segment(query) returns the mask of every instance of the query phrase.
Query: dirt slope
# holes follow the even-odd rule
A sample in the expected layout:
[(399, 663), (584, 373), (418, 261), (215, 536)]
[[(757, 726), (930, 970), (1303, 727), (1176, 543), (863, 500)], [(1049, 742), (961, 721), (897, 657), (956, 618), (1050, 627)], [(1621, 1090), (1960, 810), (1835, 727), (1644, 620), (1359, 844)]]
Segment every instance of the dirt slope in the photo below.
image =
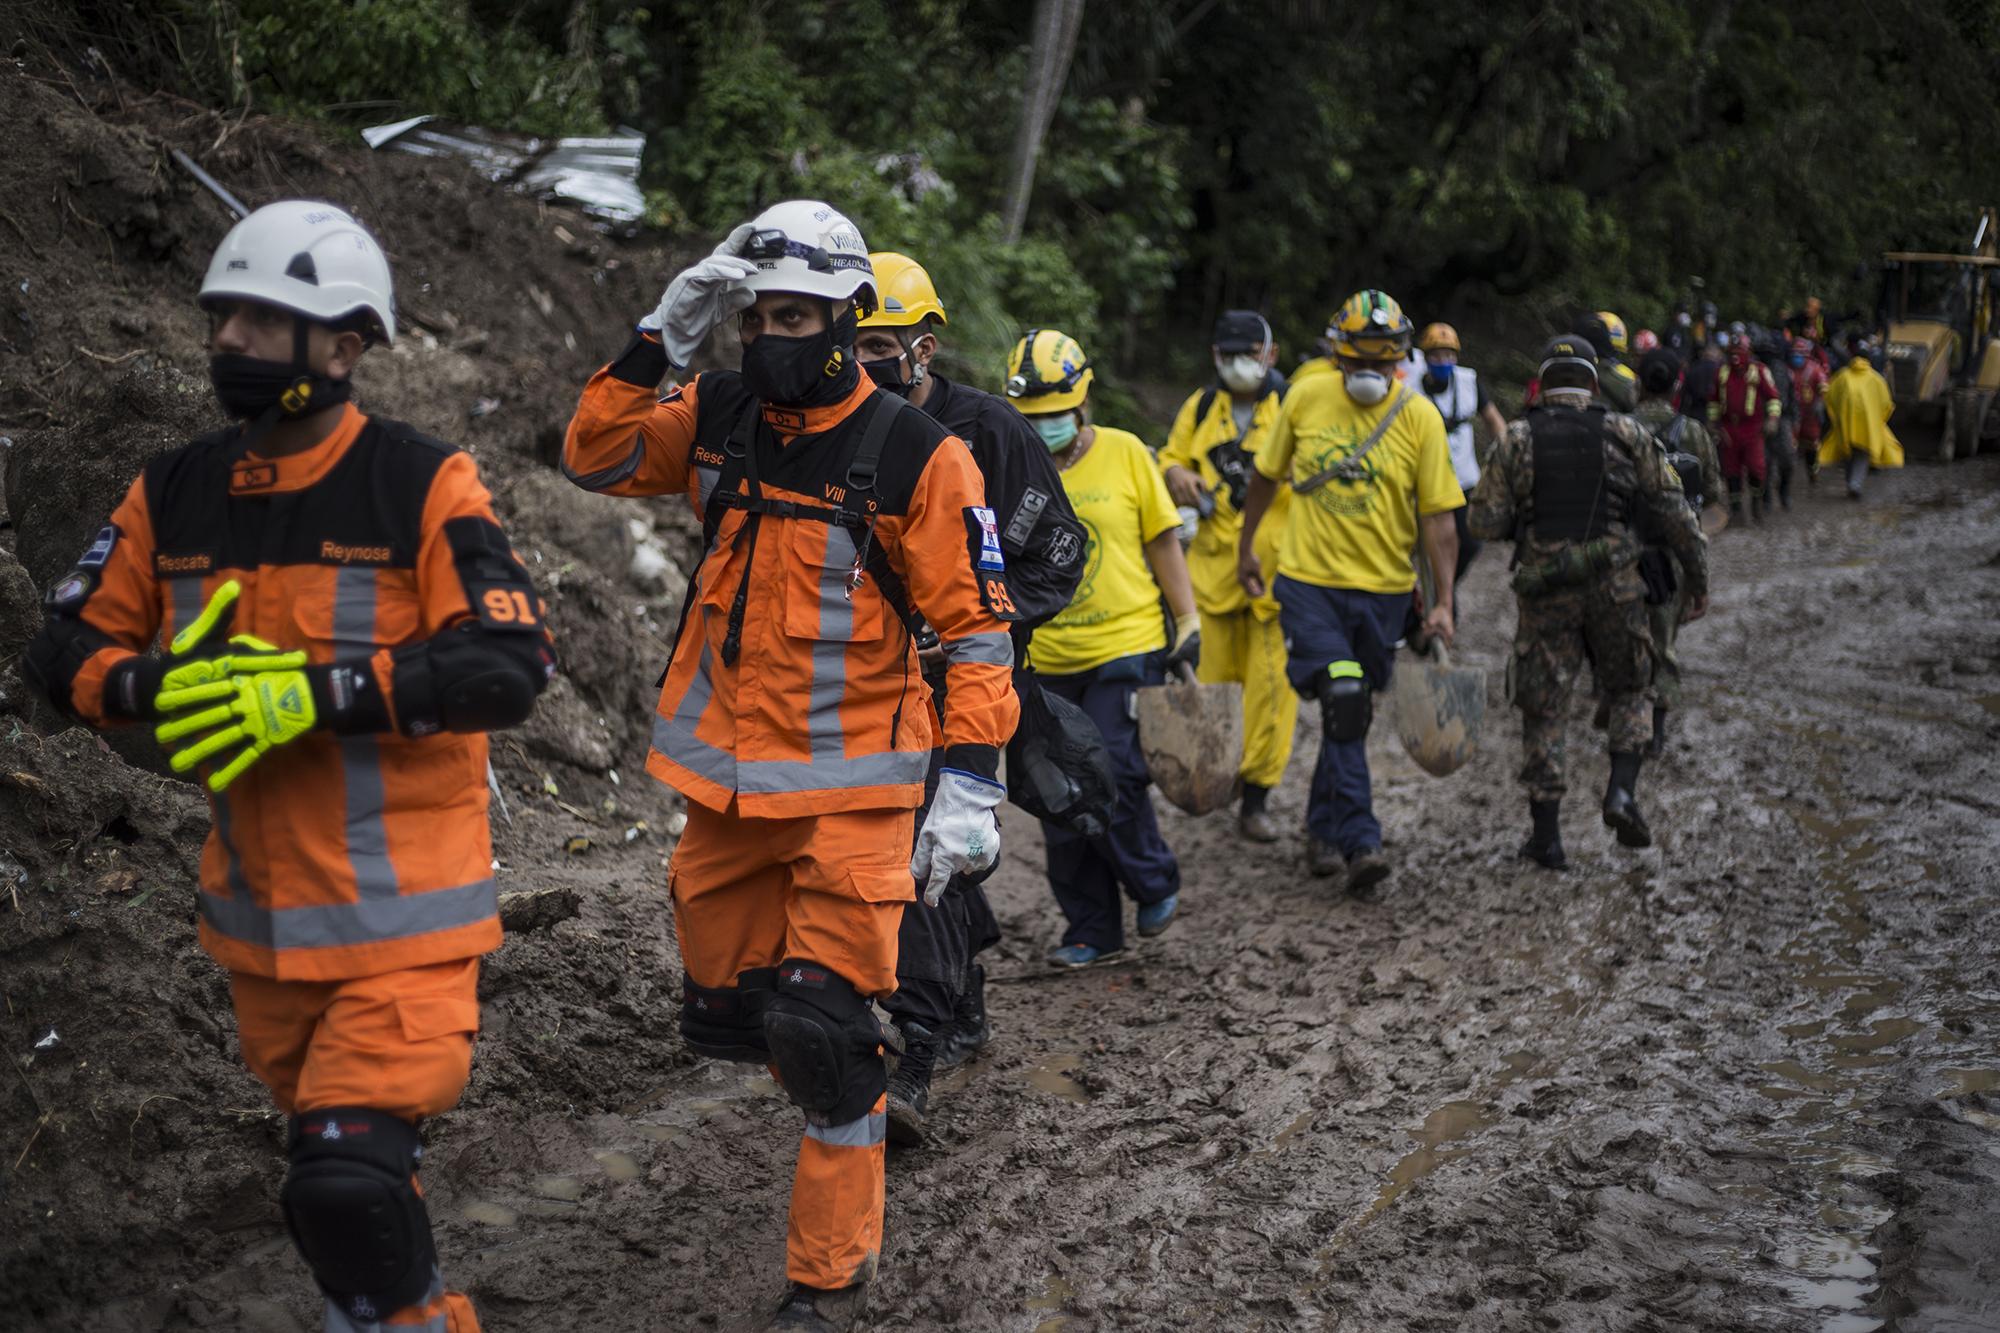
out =
[[(1642, 788), (1663, 846), (1643, 855), (1614, 849), (1590, 813), (1604, 770), (1577, 718), (1568, 876), (1522, 870), (1515, 728), (1496, 684), (1511, 624), (1498, 552), (1482, 559), (1465, 593), (1464, 658), (1494, 671), (1492, 731), (1473, 766), (1441, 783), (1378, 745), (1378, 792), (1399, 874), (1389, 901), (1360, 907), (1299, 873), (1299, 848), (1243, 849), (1222, 822), (1165, 818), (1188, 875), (1185, 920), (1122, 964), (1056, 977), (1038, 963), (1057, 928), (1031, 823), (1014, 815), (995, 891), (1009, 937), (994, 965), (995, 1047), (944, 1085), (937, 1146), (891, 1159), (889, 1240), (875, 1318), (882, 1328), (1623, 1330), (2000, 1328), (1993, 1236), (2000, 1227), (2000, 928), (1995, 741), (2000, 739), (2000, 463), (1881, 477), (1865, 506), (1816, 493), (1771, 528), (1721, 539), (1715, 614), (1686, 637), (1695, 709)], [(678, 971), (661, 889), (672, 806), (641, 773), (644, 703), (671, 594), (632, 579), (629, 524), (677, 521), (574, 493), (546, 463), (576, 390), (669, 267), (652, 251), (571, 254), (552, 229), (577, 223), (421, 162), (374, 157), (257, 121), (232, 129), (191, 107), (45, 83), (0, 72), (0, 118), (31, 130), (0, 164), (0, 404), (17, 569), (0, 553), (0, 665), (17, 649), (36, 583), (69, 561), (145, 455), (209, 421), (192, 290), (225, 216), (162, 160), (175, 142), (252, 196), (314, 191), (353, 201), (385, 236), (430, 334), (364, 367), (364, 396), (475, 449), (520, 548), (536, 555), (572, 675), (538, 722), (496, 749), (514, 820), (495, 829), (508, 887), (572, 886), (578, 918), (510, 938), (483, 975), (484, 1028), (464, 1105), (430, 1125), (427, 1186), (447, 1266), (494, 1330), (731, 1328), (776, 1297), (796, 1114), (764, 1075), (688, 1058), (672, 1031)], [(224, 980), (192, 945), (192, 856), (206, 818), (191, 790), (134, 769), (80, 730), (41, 735), (15, 676), (0, 668), (0, 1047), (0, 1325), (38, 1329), (311, 1329), (317, 1304), (277, 1220), (281, 1126), (238, 1063)], [(1276, 807), (1288, 824), (1302, 811), (1306, 764), (1297, 758)]]

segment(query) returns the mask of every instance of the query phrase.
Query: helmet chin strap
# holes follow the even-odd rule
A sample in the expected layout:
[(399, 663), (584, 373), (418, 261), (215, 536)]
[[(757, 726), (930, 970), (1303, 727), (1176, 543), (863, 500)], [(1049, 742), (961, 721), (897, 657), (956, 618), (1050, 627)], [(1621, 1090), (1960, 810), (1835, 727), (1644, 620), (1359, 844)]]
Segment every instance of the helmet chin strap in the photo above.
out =
[(294, 375), (292, 384), (278, 399), (243, 427), (229, 452), (229, 461), (232, 465), (244, 459), (282, 420), (305, 415), (314, 399), (325, 396), (320, 392), (321, 386), (332, 386), (335, 382), (313, 373), (310, 363), (310, 322), (305, 316), (293, 313), (293, 348), (291, 365)]

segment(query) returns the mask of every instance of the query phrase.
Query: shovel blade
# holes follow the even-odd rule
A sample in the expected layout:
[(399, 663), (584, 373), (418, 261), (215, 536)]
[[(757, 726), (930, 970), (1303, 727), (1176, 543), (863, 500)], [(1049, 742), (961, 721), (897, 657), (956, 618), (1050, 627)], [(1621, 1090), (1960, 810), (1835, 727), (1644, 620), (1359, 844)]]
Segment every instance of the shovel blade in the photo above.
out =
[(1206, 814), (1227, 804), (1235, 794), (1243, 754), (1242, 693), (1239, 684), (1174, 683), (1140, 688), (1135, 692), (1141, 749), (1155, 783), (1172, 804), (1192, 815)]
[(1418, 765), (1434, 776), (1446, 776), (1463, 766), (1476, 750), (1483, 723), (1486, 698), (1485, 671), (1475, 668), (1440, 665), (1433, 661), (1399, 662), (1391, 684), (1391, 706), (1397, 733), (1407, 752)]

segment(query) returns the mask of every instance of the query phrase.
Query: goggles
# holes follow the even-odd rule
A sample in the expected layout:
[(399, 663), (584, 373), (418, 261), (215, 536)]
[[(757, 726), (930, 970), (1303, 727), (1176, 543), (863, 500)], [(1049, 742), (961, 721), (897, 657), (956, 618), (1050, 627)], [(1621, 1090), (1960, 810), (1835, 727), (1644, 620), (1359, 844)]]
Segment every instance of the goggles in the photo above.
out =
[(754, 232), (746, 240), (739, 251), (740, 257), (754, 261), (775, 261), (790, 257), (803, 261), (811, 272), (828, 273), (845, 270), (872, 270), (867, 257), (832, 253), (818, 246), (809, 246), (790, 238), (782, 229), (771, 228)]

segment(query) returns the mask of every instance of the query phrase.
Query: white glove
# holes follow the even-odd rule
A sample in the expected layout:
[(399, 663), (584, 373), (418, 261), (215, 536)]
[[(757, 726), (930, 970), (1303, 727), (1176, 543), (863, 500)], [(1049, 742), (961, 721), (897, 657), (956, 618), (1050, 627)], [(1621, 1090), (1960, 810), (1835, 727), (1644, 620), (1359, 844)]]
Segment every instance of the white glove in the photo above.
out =
[(677, 369), (686, 369), (710, 331), (754, 303), (756, 295), (739, 284), (757, 271), (756, 264), (736, 254), (753, 229), (749, 222), (737, 226), (710, 256), (682, 271), (671, 280), (656, 310), (639, 321), (639, 330), (657, 332), (671, 364)]
[(927, 905), (936, 906), (953, 875), (983, 872), (998, 859), (999, 833), (994, 811), (1007, 794), (1003, 785), (960, 770), (943, 768), (930, 811), (918, 837), (910, 866), (912, 877), (925, 885), (923, 896)]

